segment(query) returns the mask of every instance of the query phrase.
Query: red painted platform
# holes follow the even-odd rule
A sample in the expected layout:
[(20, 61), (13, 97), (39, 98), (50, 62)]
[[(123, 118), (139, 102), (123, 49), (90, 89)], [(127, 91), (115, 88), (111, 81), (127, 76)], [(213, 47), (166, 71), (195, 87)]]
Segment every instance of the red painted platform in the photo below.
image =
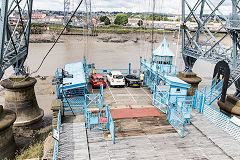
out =
[(111, 115), (113, 119), (129, 118), (146, 117), (156, 117), (165, 116), (165, 114), (160, 114), (158, 110), (155, 108), (127, 108), (123, 109), (111, 109)]

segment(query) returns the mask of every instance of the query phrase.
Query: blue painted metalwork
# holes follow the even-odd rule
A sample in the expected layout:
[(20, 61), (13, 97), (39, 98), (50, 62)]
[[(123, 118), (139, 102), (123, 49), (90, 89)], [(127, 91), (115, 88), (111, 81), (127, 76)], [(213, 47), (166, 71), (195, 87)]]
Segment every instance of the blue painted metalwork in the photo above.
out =
[[(239, 19), (240, 13), (240, 0), (221, 0), (217, 1), (195, 0), (182, 0), (182, 26), (186, 26), (182, 28), (182, 53), (183, 59), (185, 63), (185, 72), (192, 72), (192, 69), (197, 59), (202, 59), (209, 62), (213, 63), (217, 63), (223, 60), (227, 62), (230, 68), (230, 77), (228, 83), (228, 89), (235, 82), (236, 90), (235, 96), (240, 97), (240, 62), (239, 51), (240, 47), (239, 43), (240, 37), (239, 39), (240, 23)], [(229, 13), (229, 16), (224, 15), (221, 11), (221, 8), (226, 5), (226, 3), (232, 4), (230, 8), (232, 8), (232, 12)], [(193, 17), (198, 25), (198, 29), (186, 29), (189, 28), (186, 25)], [(212, 21), (212, 17), (215, 17), (216, 21), (220, 24), (214, 32), (208, 24)], [(224, 43), (225, 40), (232, 41), (232, 45), (226, 46)], [(219, 33), (223, 33), (222, 34), (221, 38), (216, 37)], [(201, 38), (200, 34), (204, 35), (204, 39)], [(207, 17), (205, 12), (208, 12)]]
[(131, 69), (132, 71), (131, 67), (131, 63), (129, 63), (128, 75), (129, 74), (131, 74)]
[(185, 123), (186, 121), (182, 118), (184, 117), (179, 116), (179, 115), (176, 110), (176, 108), (172, 105), (174, 104), (172, 104), (168, 106), (167, 117), (168, 122), (169, 122), (178, 133), (181, 137), (184, 137)]
[(111, 115), (110, 110), (107, 104), (106, 107), (106, 114), (108, 118), (108, 128), (110, 132), (112, 139), (114, 145), (115, 143), (115, 126)]
[[(169, 100), (168, 102), (169, 96), (169, 92), (167, 91), (157, 89), (158, 86), (155, 86), (155, 91), (153, 93), (153, 102), (152, 104), (163, 112), (163, 113), (167, 113), (167, 107), (169, 104)], [(168, 90), (167, 88), (166, 90)]]
[(223, 78), (222, 80), (211, 87), (210, 92), (209, 90), (206, 94), (206, 103), (210, 105), (221, 96), (222, 89), (224, 80)]
[[(28, 54), (29, 41), (31, 22), (32, 6), (33, 0), (1, 0), (0, 31), (0, 37), (1, 35), (0, 42), (0, 79), (1, 79), (6, 69), (12, 66), (16, 75), (21, 75), (26, 74), (26, 71), (23, 66)], [(17, 18), (16, 23), (15, 25), (11, 25), (10, 20), (11, 20), (10, 16), (14, 13)]]
[(57, 98), (62, 100), (63, 104), (63, 114), (66, 112), (72, 112), (74, 115), (74, 112), (79, 112), (77, 113), (83, 114), (85, 111), (86, 101), (88, 100), (89, 96), (88, 97), (84, 96), (87, 94), (88, 90), (87, 91), (88, 83), (88, 76), (91, 69), (91, 66), (87, 64), (85, 57), (84, 56), (83, 62), (79, 62), (67, 64), (65, 65), (64, 69), (57, 69), (55, 73), (56, 88)]
[[(56, 160), (58, 159), (58, 148), (59, 144), (58, 140), (55, 140), (54, 149), (53, 154), (53, 158), (51, 159)], [(60, 132), (61, 120), (61, 110), (59, 109), (58, 115), (57, 128), (56, 129), (58, 133)]]
[(102, 110), (101, 112), (97, 112), (87, 111), (87, 108), (85, 113), (86, 117), (86, 121), (87, 127), (90, 131), (109, 130), (114, 144), (115, 144), (115, 127), (110, 111), (108, 104), (105, 107), (105, 112)]
[(108, 118), (105, 113), (101, 112), (103, 113), (88, 111), (87, 112), (87, 119), (86, 117), (87, 124), (87, 128), (92, 131), (107, 130), (107, 127), (108, 123), (106, 122), (102, 123), (104, 122), (100, 122), (100, 119), (103, 118), (107, 117)]
[[(96, 69), (96, 73), (98, 74), (102, 74), (104, 76), (108, 75), (106, 74), (112, 71), (119, 71), (124, 75), (129, 75), (127, 74), (131, 73), (132, 74), (133, 69), (131, 69), (130, 73), (129, 71), (129, 69)], [(138, 72), (133, 74), (139, 75), (138, 74), (139, 72), (139, 70), (136, 70)]]
[(176, 110), (177, 112), (180, 116), (186, 123), (190, 124), (191, 114), (192, 110), (195, 100), (195, 96), (187, 96), (183, 97), (177, 97), (175, 104)]

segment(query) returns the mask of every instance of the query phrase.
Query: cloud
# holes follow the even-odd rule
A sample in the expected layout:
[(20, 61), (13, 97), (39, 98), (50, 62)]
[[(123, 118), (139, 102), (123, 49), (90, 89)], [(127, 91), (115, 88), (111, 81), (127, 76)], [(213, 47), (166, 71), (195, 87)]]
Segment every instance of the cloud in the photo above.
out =
[[(109, 12), (113, 11), (134, 12), (152, 12), (153, 8), (153, 3), (152, 5), (153, 0), (91, 0), (92, 6), (92, 11), (109, 11)], [(181, 1), (183, 0), (155, 0), (155, 12), (162, 13), (176, 13), (180, 14), (181, 12)], [(64, 0), (33, 0), (33, 9), (55, 10), (59, 11), (63, 11), (64, 9)], [(228, 0), (225, 0), (225, 1), (219, 10), (224, 14), (227, 15), (231, 14), (232, 2)], [(211, 5), (216, 5), (222, 0), (207, 0), (207, 4), (206, 2), (205, 7), (204, 13), (210, 13), (210, 9), (208, 5), (213, 6)], [(71, 4), (70, 6), (70, 10), (72, 10), (76, 7), (80, 0), (70, 0)], [(193, 7), (197, 0), (188, 0), (188, 3)], [(85, 0), (83, 0), (83, 3), (79, 10), (85, 11), (85, 6), (84, 4)], [(186, 6), (186, 11), (189, 11), (187, 7)], [(197, 13), (199, 13), (199, 9), (198, 8)]]

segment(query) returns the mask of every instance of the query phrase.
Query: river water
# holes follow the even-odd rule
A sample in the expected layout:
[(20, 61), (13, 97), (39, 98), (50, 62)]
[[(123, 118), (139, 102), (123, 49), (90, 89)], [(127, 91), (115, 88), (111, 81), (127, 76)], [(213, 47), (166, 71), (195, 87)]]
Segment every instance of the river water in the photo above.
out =
[[(53, 76), (56, 69), (60, 67), (64, 67), (65, 64), (80, 61), (82, 61), (84, 54), (87, 58), (88, 63), (95, 63), (96, 68), (106, 69), (111, 68), (128, 69), (128, 63), (132, 63), (132, 68), (137, 69), (139, 68), (139, 57), (141, 56), (146, 59), (149, 60), (151, 57), (152, 44), (149, 42), (149, 38), (147, 38), (142, 35), (131, 35), (127, 38), (134, 39), (134, 36), (138, 37), (140, 40), (136, 43), (131, 40), (124, 43), (104, 42), (97, 37), (86, 37), (75, 35), (65, 35), (59, 40), (63, 43), (57, 43), (46, 59), (44, 63), (39, 72), (32, 76), (40, 75), (43, 76)], [(52, 45), (51, 43), (31, 43), (28, 57), (25, 64), (29, 67), (31, 72), (37, 69), (42, 59), (46, 53)], [(200, 89), (205, 85), (210, 84), (213, 73), (214, 68), (214, 64), (201, 60), (197, 60), (194, 66), (193, 71), (204, 80), (200, 83)], [(184, 65), (180, 52), (181, 48), (181, 39), (179, 40), (173, 38), (172, 34), (166, 35), (167, 39), (171, 49), (177, 56), (176, 63), (179, 71), (183, 71)], [(157, 42), (153, 44), (153, 48), (156, 49), (163, 38), (163, 35), (154, 35)], [(9, 68), (4, 76), (4, 78), (12, 74), (12, 70)], [(228, 92), (233, 94), (234, 90), (234, 87), (231, 87)], [(122, 35), (117, 35), (118, 39)]]

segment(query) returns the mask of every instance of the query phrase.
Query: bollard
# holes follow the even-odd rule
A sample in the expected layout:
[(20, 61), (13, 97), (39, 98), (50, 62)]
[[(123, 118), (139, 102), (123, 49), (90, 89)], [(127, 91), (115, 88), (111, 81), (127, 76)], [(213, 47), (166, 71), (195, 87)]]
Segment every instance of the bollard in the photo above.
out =
[(14, 138), (12, 128), (13, 124), (16, 119), (16, 115), (13, 111), (9, 110), (6, 110), (2, 108), (4, 107), (0, 105), (0, 159), (10, 158), (14, 158), (17, 147)]
[(194, 73), (191, 73), (179, 72), (178, 77), (179, 78), (184, 81), (190, 84), (191, 84), (191, 86), (188, 90), (188, 91), (187, 95), (189, 96), (193, 96), (195, 93), (196, 89), (198, 89), (198, 84), (203, 80)]
[(35, 78), (30, 77), (26, 78), (26, 74), (25, 76), (13, 76), (9, 78), (2, 81), (1, 84), (6, 90), (5, 93), (5, 108), (11, 110), (15, 112), (17, 116), (17, 118), (14, 124), (14, 126), (24, 126), (32, 124), (40, 121), (42, 118), (44, 114), (43, 110), (39, 108), (36, 98), (34, 90), (34, 87), (37, 81)]

